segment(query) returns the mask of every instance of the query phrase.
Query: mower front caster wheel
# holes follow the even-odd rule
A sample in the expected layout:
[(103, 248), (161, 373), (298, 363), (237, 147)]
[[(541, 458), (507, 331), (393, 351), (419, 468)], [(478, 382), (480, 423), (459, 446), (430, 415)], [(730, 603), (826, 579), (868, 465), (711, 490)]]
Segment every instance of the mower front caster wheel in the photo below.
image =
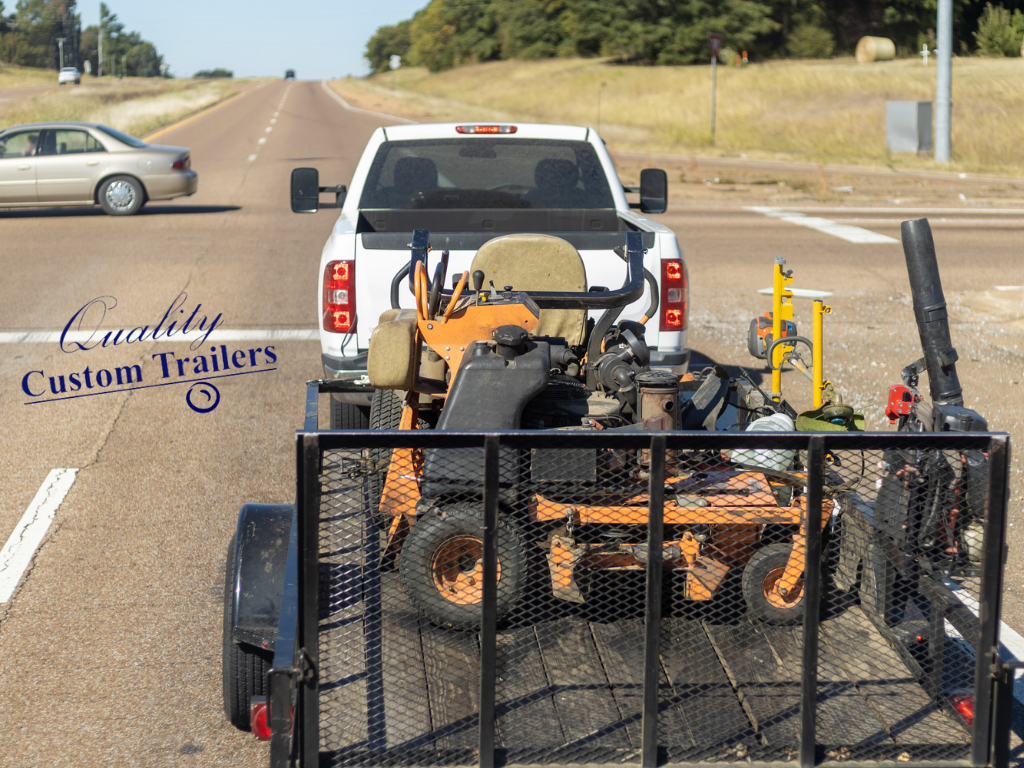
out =
[(789, 560), (792, 549), (792, 544), (776, 543), (762, 547), (749, 560), (742, 575), (742, 592), (751, 614), (756, 618), (766, 623), (776, 625), (792, 625), (802, 622), (805, 608), (804, 583), (802, 576), (790, 593), (782, 596), (776, 589), (776, 585), (782, 577)]
[[(419, 611), (438, 626), (456, 629), (479, 629), (482, 613), (483, 581), (483, 504), (456, 504), (443, 509), (436, 508), (418, 516), (404, 544), (399, 560), (399, 569), (406, 593)], [(510, 612), (520, 600), (526, 584), (526, 555), (517, 527), (509, 520), (499, 518), (497, 542), (497, 617), (499, 621)]]

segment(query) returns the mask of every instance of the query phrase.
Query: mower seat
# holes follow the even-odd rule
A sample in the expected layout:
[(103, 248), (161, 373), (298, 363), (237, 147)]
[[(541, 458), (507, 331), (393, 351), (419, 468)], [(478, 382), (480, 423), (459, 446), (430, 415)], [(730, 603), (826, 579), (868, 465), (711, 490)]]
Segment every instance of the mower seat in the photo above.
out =
[[(500, 236), (485, 243), (477, 252), (470, 268), (470, 274), (477, 270), (483, 271), (486, 281), (491, 281), (498, 290), (510, 284), (516, 290), (587, 292), (586, 272), (583, 261), (576, 249), (567, 241), (551, 235), (523, 233)], [(577, 347), (583, 344), (586, 335), (587, 313), (586, 309), (571, 309), (561, 310), (543, 309), (540, 314), (539, 325), (532, 335), (564, 338), (570, 347)]]
[(367, 371), (371, 385), (377, 389), (410, 390), (415, 382), (417, 352), (415, 345), (417, 314), (415, 310), (405, 309), (390, 309), (381, 314), (378, 324), (372, 333), (368, 352)]

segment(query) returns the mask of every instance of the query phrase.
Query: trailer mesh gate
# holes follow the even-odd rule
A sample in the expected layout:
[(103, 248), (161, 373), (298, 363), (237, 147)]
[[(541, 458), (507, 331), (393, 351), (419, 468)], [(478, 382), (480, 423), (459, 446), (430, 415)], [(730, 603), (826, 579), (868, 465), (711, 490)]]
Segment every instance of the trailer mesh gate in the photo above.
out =
[[(1004, 436), (952, 434), (617, 434), (556, 432), (465, 434), (418, 431), (401, 433), (299, 433), (299, 449), (300, 627), (296, 642), (309, 661), (303, 694), (291, 688), (298, 727), (289, 751), (305, 765), (364, 766), (738, 762), (897, 762), (936, 765), (980, 765), (989, 763), (992, 687), (990, 650), (997, 641), (1008, 444)], [(804, 567), (793, 571), (793, 547), (805, 549)], [(391, 511), (403, 509), (414, 523), (397, 522)]]

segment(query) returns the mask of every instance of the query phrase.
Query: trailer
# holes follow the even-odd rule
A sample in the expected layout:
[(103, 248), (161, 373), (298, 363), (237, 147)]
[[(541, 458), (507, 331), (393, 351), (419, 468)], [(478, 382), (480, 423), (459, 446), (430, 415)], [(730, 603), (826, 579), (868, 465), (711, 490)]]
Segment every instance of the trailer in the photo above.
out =
[[(272, 766), (583, 765), (603, 764), (680, 765), (715, 762), (875, 765), (884, 761), (932, 766), (1007, 765), (1013, 671), (997, 654), (1009, 451), (1007, 435), (986, 433), (886, 434), (808, 433), (801, 435), (651, 433), (588, 435), (559, 432), (482, 433), (318, 431), (317, 395), (338, 384), (314, 381), (308, 387), (306, 425), (296, 436), (298, 492), (291, 519), (272, 667), (266, 670)], [(740, 569), (732, 567), (712, 600), (692, 600), (693, 571), (667, 568), (675, 525), (666, 523), (666, 510), (695, 500), (672, 494), (672, 475), (698, 473), (716, 453), (796, 450), (806, 471), (803, 510), (828, 510), (826, 527), (806, 523), (806, 568), (799, 588), (806, 607), (800, 625), (770, 624), (751, 614), (743, 602)], [(439, 449), (474, 465), (465, 469), (484, 478), (479, 492), (464, 495), (486, 521), (480, 541), (455, 541), (449, 567), (479, 584), (483, 599), (478, 628), (457, 630), (440, 627), (412, 605), (367, 502), (369, 457), (404, 448), (419, 456)], [(649, 522), (635, 532), (647, 546), (644, 571), (603, 569), (577, 575), (584, 602), (557, 599), (538, 586), (552, 571), (540, 546), (510, 566), (502, 519), (531, 504), (530, 483), (540, 455), (548, 478), (575, 472), (592, 454), (649, 451)], [(973, 486), (982, 535), (966, 539), (968, 552), (944, 546), (915, 551), (906, 523), (927, 516), (922, 504), (959, 489), (959, 458), (978, 453), (986, 458), (983, 488)], [(911, 488), (913, 479), (892, 474), (894, 454), (922, 452), (955, 468), (944, 488)], [(758, 490), (727, 488), (721, 496), (720, 561), (737, 563), (749, 541), (727, 535), (737, 508), (759, 503)], [(515, 575), (498, 568), (499, 554), (507, 569), (520, 566), (526, 596), (511, 614), (496, 622), (498, 581)], [(590, 489), (562, 489), (563, 502), (593, 501)], [(957, 593), (970, 593), (981, 605), (980, 618), (969, 610)], [(633, 493), (636, 479), (622, 475), (622, 495)]]

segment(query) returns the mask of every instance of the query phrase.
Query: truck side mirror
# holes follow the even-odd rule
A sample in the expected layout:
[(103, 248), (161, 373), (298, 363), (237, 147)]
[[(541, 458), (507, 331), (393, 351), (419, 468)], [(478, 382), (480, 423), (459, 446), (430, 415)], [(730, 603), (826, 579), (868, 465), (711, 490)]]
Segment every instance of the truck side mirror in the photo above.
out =
[(300, 213), (316, 213), (319, 207), (319, 179), (318, 170), (314, 168), (294, 168), (291, 175), (291, 207), (293, 212)]
[(666, 171), (660, 169), (642, 169), (640, 176), (640, 209), (642, 213), (663, 213), (667, 210), (668, 187)]

